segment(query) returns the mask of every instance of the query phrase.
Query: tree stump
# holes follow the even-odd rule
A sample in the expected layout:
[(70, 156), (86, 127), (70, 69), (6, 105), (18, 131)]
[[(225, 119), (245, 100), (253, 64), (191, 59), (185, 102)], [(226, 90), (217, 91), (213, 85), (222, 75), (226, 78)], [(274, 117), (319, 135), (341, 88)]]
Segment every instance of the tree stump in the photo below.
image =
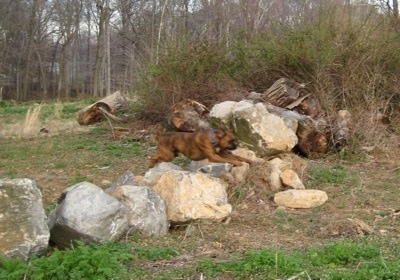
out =
[(210, 129), (211, 126), (209, 120), (209, 111), (207, 107), (200, 103), (196, 101), (189, 99), (185, 100), (175, 104), (172, 108), (169, 122), (176, 130), (184, 132), (192, 132)]
[(327, 134), (325, 132), (325, 127), (326, 123), (322, 118), (318, 121), (314, 120), (309, 116), (307, 116), (282, 108), (266, 103), (266, 107), (268, 111), (275, 114), (287, 119), (292, 120), (296, 120), (298, 124), (296, 134), (298, 138), (298, 142), (297, 146), (301, 152), (307, 157), (316, 158), (320, 157), (327, 152), (329, 143)]
[(285, 78), (281, 78), (274, 83), (269, 89), (262, 94), (262, 99), (267, 102), (273, 105), (283, 108), (298, 112), (298, 113), (309, 116), (315, 118), (321, 116), (322, 110), (318, 100), (312, 97), (311, 94), (307, 93), (305, 89), (306, 86), (290, 80)]
[(330, 132), (331, 134), (331, 144), (332, 148), (336, 151), (341, 151), (343, 148), (347, 143), (350, 136), (352, 120), (351, 113), (346, 110), (340, 110), (337, 114)]
[(112, 94), (107, 96), (101, 100), (98, 101), (86, 107), (81, 109), (77, 114), (77, 120), (80, 125), (88, 125), (100, 122), (106, 118), (106, 117), (118, 122), (126, 122), (120, 118), (115, 115), (118, 111), (126, 107), (128, 103), (127, 98), (119, 91), (117, 91)]

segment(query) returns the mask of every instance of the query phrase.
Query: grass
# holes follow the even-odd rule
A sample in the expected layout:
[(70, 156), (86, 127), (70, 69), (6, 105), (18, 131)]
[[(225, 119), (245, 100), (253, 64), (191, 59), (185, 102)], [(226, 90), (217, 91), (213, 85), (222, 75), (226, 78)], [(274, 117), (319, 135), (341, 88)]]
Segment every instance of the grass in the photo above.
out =
[[(185, 256), (183, 252), (167, 247), (160, 247), (144, 246), (129, 242), (109, 243), (102, 245), (85, 244), (80, 243), (74, 248), (61, 251), (56, 249), (46, 257), (36, 257), (25, 263), (21, 261), (2, 258), (0, 268), (0, 278), (8, 280), (31, 279), (171, 279), (192, 278), (202, 275), (208, 279), (288, 279), (296, 276), (296, 279), (353, 279), (357, 280), (370, 279), (395, 279), (400, 274), (399, 247), (393, 246), (393, 242), (387, 243), (372, 238), (349, 241), (342, 241), (322, 246), (292, 251), (287, 251), (274, 248), (268, 248), (248, 251), (242, 254), (236, 254), (225, 260), (220, 260), (199, 258), (182, 266), (179, 262), (179, 257)], [(153, 269), (151, 264), (157, 261), (159, 265), (169, 262), (170, 266), (161, 270)]]
[(310, 180), (309, 185), (310, 183), (310, 187), (315, 187), (321, 184), (328, 183), (337, 185), (342, 184), (345, 180), (347, 176), (346, 171), (344, 167), (339, 165), (337, 165), (331, 168), (324, 168), (316, 167), (311, 169), (309, 173)]
[(80, 244), (74, 248), (62, 251), (55, 249), (48, 257), (34, 258), (28, 263), (19, 262), (15, 260), (1, 259), (0, 278), (9, 280), (32, 279), (98, 279), (128, 279), (128, 269), (124, 264), (133, 259), (133, 255), (130, 253), (128, 245), (124, 243), (109, 243), (102, 246), (89, 245)]
[[(172, 232), (162, 239), (127, 239), (119, 243), (109, 243), (102, 245), (79, 245), (74, 248), (62, 251), (54, 249), (45, 257), (31, 259), (28, 263), (3, 258), (0, 262), (0, 279), (197, 279), (201, 277), (211, 279), (394, 279), (399, 275), (400, 244), (397, 240), (378, 236), (352, 240), (332, 240), (315, 235), (335, 217), (364, 217), (375, 226), (389, 231), (397, 226), (395, 219), (390, 216), (398, 203), (396, 199), (397, 187), (400, 171), (393, 169), (391, 175), (382, 180), (366, 180), (380, 170), (366, 169), (368, 173), (359, 178), (351, 165), (344, 165), (341, 160), (339, 164), (322, 165), (318, 163), (310, 168), (307, 188), (325, 189), (328, 193), (329, 201), (336, 212), (330, 212), (328, 205), (308, 211), (293, 211), (271, 207), (267, 200), (256, 204), (269, 206), (258, 212), (252, 212), (255, 206), (248, 201), (248, 208), (236, 208), (235, 201), (230, 200), (239, 216), (233, 216), (231, 224), (215, 225), (207, 229), (198, 229), (194, 236), (181, 236)], [(149, 142), (127, 139), (112, 141), (108, 122), (91, 127), (87, 132), (66, 133), (49, 137), (30, 137), (18, 139), (1, 139), (0, 160), (0, 177), (27, 177), (36, 179), (42, 190), (48, 212), (62, 189), (83, 181), (89, 181), (99, 185), (103, 179), (114, 180), (126, 170), (138, 165), (142, 173), (146, 169), (147, 157), (151, 151)], [(235, 230), (246, 239), (257, 239), (257, 246), (239, 248), (238, 240), (231, 237)], [(292, 241), (299, 239), (295, 246), (286, 246), (277, 241), (267, 242), (274, 233)], [(54, 109), (48, 116), (63, 115), (66, 105), (48, 106)], [(228, 248), (210, 249), (208, 243), (222, 244)], [(216, 257), (205, 257), (203, 252), (216, 251)], [(25, 117), (15, 111), (11, 117), (21, 120)], [(42, 105), (39, 118), (47, 112), (47, 107)], [(79, 105), (71, 106), (71, 119)], [(186, 162), (186, 158), (177, 158), (175, 162), (179, 164)], [(316, 239), (315, 243), (306, 241), (309, 235)], [(370, 207), (365, 203), (367, 199), (374, 207)], [(262, 227), (262, 233), (254, 231)]]
[(208, 277), (223, 277), (238, 279), (248, 279), (249, 276), (253, 279), (287, 279), (296, 275), (300, 279), (395, 279), (400, 273), (400, 265), (398, 249), (390, 251), (385, 256), (378, 244), (372, 244), (363, 240), (357, 240), (355, 241), (344, 241), (326, 245), (322, 247), (314, 248), (310, 248), (304, 251), (278, 251), (271, 249), (265, 249), (257, 251), (251, 251), (236, 259), (223, 262), (216, 262), (209, 260), (201, 261), (198, 265), (198, 270)]

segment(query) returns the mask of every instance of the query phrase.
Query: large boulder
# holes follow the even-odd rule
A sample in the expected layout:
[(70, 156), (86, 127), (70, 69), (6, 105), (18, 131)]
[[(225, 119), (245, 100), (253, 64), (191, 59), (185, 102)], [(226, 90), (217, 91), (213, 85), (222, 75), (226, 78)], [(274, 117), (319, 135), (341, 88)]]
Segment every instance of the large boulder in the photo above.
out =
[(49, 215), (48, 223), (51, 234), (51, 240), (58, 246), (62, 248), (70, 246), (73, 241), (80, 240), (86, 243), (95, 243), (100, 244), (120, 238), (128, 229), (128, 212), (125, 206), (116, 199), (108, 195), (100, 188), (95, 185), (88, 182), (82, 182), (66, 189), (62, 194), (55, 209)]
[(167, 219), (166, 206), (161, 197), (152, 189), (148, 187), (126, 185), (120, 186), (114, 189), (111, 195), (123, 203), (128, 210), (129, 224), (130, 232), (133, 230), (137, 230), (151, 236), (161, 236), (167, 234), (169, 227), (169, 223)]
[(147, 186), (151, 186), (155, 185), (163, 174), (168, 171), (173, 170), (183, 170), (183, 168), (170, 162), (159, 162), (155, 167), (151, 168), (146, 172), (144, 177), (143, 180), (143, 184)]
[(10, 257), (15, 257), (25, 261), (35, 255), (44, 255), (47, 251), (50, 235), (48, 227), (46, 223), (46, 216), (42, 202), (42, 195), (35, 182), (30, 179), (24, 178), (22, 179), (0, 179), (0, 238), (0, 254)]
[(139, 184), (136, 179), (135, 175), (130, 170), (126, 170), (124, 174), (117, 179), (110, 187), (105, 190), (106, 193), (109, 194), (113, 193), (115, 189), (121, 186), (128, 185), (134, 186), (138, 186)]
[(188, 221), (200, 219), (219, 222), (231, 215), (232, 207), (228, 202), (226, 190), (226, 183), (219, 179), (200, 172), (194, 173), (183, 171), (172, 170), (164, 173), (153, 187), (156, 192), (160, 194), (167, 206), (167, 216), (169, 221), (174, 224), (188, 222)]
[(268, 156), (275, 155), (282, 152), (288, 152), (292, 150), (294, 146), (298, 143), (298, 139), (296, 135), (297, 125), (296, 120), (282, 117), (269, 112), (264, 104), (260, 103), (253, 104), (249, 101), (234, 102), (229, 101), (216, 104), (211, 110), (210, 115), (214, 123), (222, 123), (232, 128), (237, 138), (243, 146), (253, 151), (259, 156), (263, 157)]

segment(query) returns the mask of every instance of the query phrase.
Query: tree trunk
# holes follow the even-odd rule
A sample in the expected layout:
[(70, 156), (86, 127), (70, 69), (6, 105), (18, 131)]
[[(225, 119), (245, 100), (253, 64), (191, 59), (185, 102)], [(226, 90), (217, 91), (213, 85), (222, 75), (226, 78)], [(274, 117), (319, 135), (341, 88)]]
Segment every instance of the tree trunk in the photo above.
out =
[(106, 95), (110, 95), (111, 93), (111, 68), (110, 47), (110, 20), (111, 14), (112, 12), (110, 7), (109, 6), (109, 0), (107, 0), (106, 7), (105, 29), (105, 61), (105, 75), (106, 91)]
[(176, 130), (186, 132), (192, 132), (210, 129), (209, 116), (209, 111), (206, 106), (196, 101), (189, 99), (187, 99), (176, 104), (172, 107), (171, 112), (170, 123)]
[(285, 78), (281, 78), (274, 83), (262, 96), (263, 100), (273, 105), (295, 111), (301, 114), (309, 116), (313, 118), (318, 118), (322, 114), (322, 110), (320, 104), (316, 99), (311, 97), (311, 94), (307, 93), (305, 89), (305, 85), (289, 80)]
[(38, 50), (37, 52), (36, 50), (37, 58), (39, 63), (39, 67), (41, 80), (40, 84), (41, 86), (42, 94), (42, 98), (45, 99), (47, 98), (47, 82), (46, 71), (42, 60), (41, 55)]
[(301, 152), (306, 156), (312, 158), (316, 158), (320, 157), (327, 152), (328, 148), (328, 137), (325, 131), (326, 122), (323, 120), (316, 121), (309, 116), (302, 115), (298, 113), (269, 104), (266, 104), (267, 110), (270, 112), (288, 119), (293, 119), (297, 121), (298, 125), (297, 129), (296, 134), (298, 138), (298, 144), (297, 146)]
[(37, 10), (39, 5), (38, 0), (35, 0), (32, 5), (31, 9), (31, 13), (29, 18), (28, 29), (28, 42), (26, 60), (24, 79), (22, 91), (22, 100), (26, 100), (27, 98), (28, 88), (31, 81), (30, 78), (31, 77), (30, 73), (31, 69), (30, 68), (31, 66), (32, 54), (34, 46), (34, 37), (36, 26), (36, 16)]
[(128, 103), (127, 99), (121, 92), (117, 91), (110, 95), (95, 103), (80, 110), (77, 114), (77, 120), (80, 125), (88, 125), (100, 122), (106, 118), (106, 117), (118, 122), (124, 122), (124, 120), (115, 116), (118, 111), (126, 107)]
[(399, 16), (399, 7), (398, 0), (393, 0), (393, 11), (395, 18), (398, 18)]

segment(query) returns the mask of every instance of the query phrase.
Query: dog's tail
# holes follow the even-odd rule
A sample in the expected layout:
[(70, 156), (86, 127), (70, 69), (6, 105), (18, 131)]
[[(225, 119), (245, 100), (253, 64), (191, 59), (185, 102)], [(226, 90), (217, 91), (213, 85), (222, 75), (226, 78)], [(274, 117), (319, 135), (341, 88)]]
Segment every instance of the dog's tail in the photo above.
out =
[(158, 141), (163, 134), (163, 132), (159, 130), (157, 131), (156, 132), (155, 140)]

